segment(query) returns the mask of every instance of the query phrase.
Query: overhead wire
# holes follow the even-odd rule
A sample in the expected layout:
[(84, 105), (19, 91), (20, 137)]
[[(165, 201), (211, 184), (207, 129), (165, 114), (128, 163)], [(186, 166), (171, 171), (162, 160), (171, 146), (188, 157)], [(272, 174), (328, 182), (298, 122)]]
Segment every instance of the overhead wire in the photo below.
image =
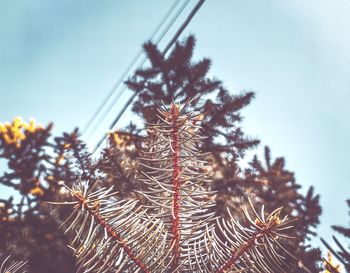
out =
[[(180, 27), (173, 37), (167, 45), (163, 50), (162, 52), (163, 56), (165, 56), (167, 52), (175, 43), (198, 11), (205, 1), (206, 0), (199, 0), (198, 2), (187, 17), (183, 24)], [(123, 107), (117, 116), (113, 121), (108, 130), (112, 130), (117, 123), (125, 112), (129, 106), (138, 94), (138, 92), (135, 92), (124, 105)], [(104, 135), (97, 144), (94, 149), (93, 152), (94, 153), (96, 152), (106, 138), (106, 135)], [(123, 88), (126, 89), (126, 87)], [(142, 67), (143, 63), (141, 66)]]
[[(103, 111), (105, 107), (115, 94), (118, 88), (123, 82), (125, 78), (129, 73), (132, 68), (143, 53), (141, 48), (134, 57), (130, 63), (125, 70), (118, 79), (113, 85), (112, 87), (88, 121), (83, 129), (82, 133), (84, 136), (95, 122), (95, 126), (92, 128), (91, 133), (87, 138), (90, 138), (92, 133), (94, 132), (110, 111), (114, 104), (118, 101), (122, 94), (122, 92), (119, 92), (110, 105), (108, 109), (104, 111), (104, 115), (96, 122), (98, 117)], [(175, 9), (182, 0), (176, 0), (173, 4), (168, 10), (160, 22), (150, 36), (149, 40), (153, 40), (162, 27), (166, 22), (171, 14), (173, 13)], [(180, 7), (181, 12), (184, 9), (184, 5)], [(161, 37), (165, 35), (163, 30)], [(187, 6), (189, 0), (185, 1)]]

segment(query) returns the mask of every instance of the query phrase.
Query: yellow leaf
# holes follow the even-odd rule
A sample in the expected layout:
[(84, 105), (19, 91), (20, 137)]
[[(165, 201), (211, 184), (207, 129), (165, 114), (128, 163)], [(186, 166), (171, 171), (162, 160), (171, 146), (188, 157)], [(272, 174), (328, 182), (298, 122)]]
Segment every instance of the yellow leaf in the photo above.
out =
[(40, 187), (36, 187), (34, 188), (29, 192), (33, 195), (36, 196), (41, 196), (45, 193), (44, 192)]

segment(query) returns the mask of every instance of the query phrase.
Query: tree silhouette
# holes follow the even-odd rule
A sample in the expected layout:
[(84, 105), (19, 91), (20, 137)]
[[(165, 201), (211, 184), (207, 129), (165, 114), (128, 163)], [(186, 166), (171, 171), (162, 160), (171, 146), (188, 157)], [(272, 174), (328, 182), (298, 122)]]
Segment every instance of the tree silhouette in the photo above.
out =
[(250, 187), (255, 193), (257, 203), (264, 206), (269, 209), (283, 205), (286, 213), (298, 217), (299, 221), (296, 224), (295, 228), (299, 237), (295, 240), (287, 240), (286, 247), (291, 250), (306, 263), (305, 265), (314, 272), (320, 271), (315, 265), (315, 261), (319, 261), (320, 253), (319, 249), (312, 249), (310, 245), (306, 245), (305, 241), (310, 239), (315, 234), (314, 229), (319, 223), (319, 216), (321, 212), (321, 208), (319, 204), (319, 196), (314, 196), (313, 191), (313, 187), (310, 187), (305, 197), (297, 191), (302, 187), (295, 181), (293, 173), (285, 169), (285, 162), (283, 158), (277, 158), (272, 162), (269, 148), (265, 146), (264, 160), (264, 164), (255, 156), (250, 164), (250, 168), (246, 170), (245, 176), (247, 181), (249, 181)]
[[(283, 206), (287, 215), (299, 220), (294, 223), (297, 240), (281, 240), (287, 251), (294, 254), (304, 262), (297, 264), (292, 256), (286, 255), (283, 261), (287, 263), (289, 272), (316, 272), (320, 254), (308, 246), (307, 240), (313, 233), (313, 229), (318, 223), (321, 210), (318, 203), (318, 197), (311, 187), (305, 197), (300, 192), (300, 185), (295, 182), (293, 173), (285, 169), (283, 158), (271, 161), (269, 149), (265, 150), (265, 163), (260, 162), (257, 157), (253, 159), (249, 167), (243, 168), (239, 162), (246, 157), (247, 151), (256, 148), (260, 141), (245, 135), (241, 127), (242, 111), (254, 97), (253, 92), (242, 92), (238, 94), (231, 94), (218, 79), (208, 77), (211, 61), (207, 59), (192, 61), (195, 39), (191, 36), (183, 42), (177, 44), (169, 55), (163, 56), (153, 43), (145, 43), (144, 48), (149, 61), (147, 68), (138, 70), (126, 83), (129, 89), (139, 94), (132, 108), (137, 115), (143, 118), (146, 124), (159, 124), (162, 120), (162, 114), (157, 112), (161, 104), (170, 107), (175, 102), (180, 105), (186, 105), (187, 114), (196, 113), (192, 122), (194, 126), (201, 125), (200, 159), (210, 166), (209, 173), (204, 172), (208, 178), (202, 181), (201, 187), (213, 193), (212, 204), (208, 210), (211, 216), (239, 221), (243, 227), (252, 224), (252, 231), (265, 227), (267, 219), (275, 226), (279, 225), (276, 210), (270, 218), (249, 211), (253, 216), (252, 223), (242, 213), (242, 207), (250, 207), (248, 201), (250, 197), (258, 207), (263, 205), (268, 212)], [(112, 185), (118, 193), (118, 200), (131, 205), (136, 200), (140, 205), (149, 206), (150, 219), (145, 228), (153, 226), (155, 214), (145, 191), (149, 190), (145, 180), (150, 179), (146, 165), (156, 164), (156, 158), (151, 159), (152, 164), (146, 164), (144, 150), (150, 147), (150, 141), (156, 138), (155, 132), (149, 132), (132, 124), (109, 135), (106, 147), (99, 158), (93, 159), (80, 139), (77, 130), (70, 134), (64, 134), (51, 140), (50, 135), (51, 125), (45, 128), (36, 125), (32, 122), (27, 124), (18, 119), (12, 123), (0, 126), (0, 157), (8, 164), (8, 169), (0, 179), (2, 185), (13, 188), (19, 193), (20, 198), (0, 199), (0, 232), (5, 235), (0, 238), (0, 251), (28, 261), (28, 265), (33, 272), (74, 272), (74, 260), (66, 246), (67, 240), (57, 228), (68, 215), (68, 210), (58, 213), (56, 207), (43, 203), (48, 200), (58, 202), (72, 198), (70, 202), (77, 202), (75, 192), (89, 187), (98, 180), (97, 189), (103, 188), (108, 191)], [(219, 250), (226, 244), (233, 249), (240, 249), (235, 242), (238, 235), (216, 231)], [(84, 267), (84, 259), (92, 258), (91, 253), (77, 246), (79, 238), (72, 244), (75, 249), (75, 254), (82, 257), (80, 252), (88, 254), (82, 259), (78, 258), (78, 266)], [(94, 204), (88, 203), (84, 211), (100, 211), (102, 204)], [(173, 255), (173, 263), (181, 264), (183, 253), (180, 251)], [(238, 268), (253, 266), (249, 259), (239, 262)], [(80, 221), (86, 218), (76, 218), (84, 235), (87, 226)], [(172, 228), (163, 218), (165, 229), (159, 229), (161, 239), (164, 231)], [(216, 253), (217, 257), (223, 261), (229, 261), (231, 257)], [(76, 181), (80, 180), (90, 182), (77, 187)], [(90, 213), (88, 219), (98, 219)], [(217, 270), (218, 264), (211, 264)], [(204, 253), (200, 258), (207, 259)], [(143, 221), (143, 217), (134, 221)], [(263, 252), (263, 256), (272, 254)], [(252, 241), (247, 240), (252, 248)], [(226, 224), (233, 228), (234, 224)]]
[(73, 181), (70, 161), (63, 156), (67, 144), (66, 140), (68, 136), (57, 138), (53, 141), (49, 140), (52, 125), (45, 127), (37, 126), (34, 121), (27, 123), (16, 117), (13, 122), (0, 125), (0, 156), (7, 164), (7, 169), (0, 178), (0, 184), (16, 190), (17, 194), (7, 199), (0, 199), (0, 251), (27, 261), (29, 266), (34, 272), (69, 272), (74, 266), (74, 262), (66, 246), (67, 242), (65, 238), (57, 228), (57, 224), (49, 214), (43, 202), (60, 195), (60, 187), (57, 181)]
[[(227, 207), (232, 208), (234, 216), (239, 217), (239, 209), (245, 202), (247, 196), (253, 194), (260, 203), (271, 209), (281, 206), (285, 207), (288, 212), (300, 219), (297, 225), (298, 240), (292, 242), (290, 247), (297, 250), (298, 255), (307, 261), (307, 266), (316, 272), (320, 268), (316, 265), (320, 260), (320, 253), (318, 249), (312, 249), (307, 242), (314, 233), (313, 229), (317, 226), (321, 212), (318, 195), (314, 195), (312, 186), (304, 197), (299, 191), (300, 185), (295, 182), (294, 174), (284, 169), (284, 158), (278, 158), (275, 162), (271, 162), (269, 149), (265, 148), (265, 167), (255, 156), (248, 169), (242, 169), (239, 165), (239, 160), (245, 158), (246, 151), (257, 146), (259, 141), (244, 135), (240, 125), (242, 120), (241, 111), (255, 97), (253, 92), (244, 92), (237, 95), (230, 94), (220, 81), (207, 76), (211, 63), (209, 59), (204, 59), (196, 62), (192, 60), (195, 43), (195, 37), (191, 36), (182, 43), (177, 43), (173, 51), (167, 56), (163, 56), (160, 51), (153, 43), (145, 43), (144, 48), (149, 60), (150, 67), (136, 71), (135, 75), (126, 82), (129, 88), (138, 94), (138, 98), (133, 107), (133, 111), (142, 117), (147, 122), (156, 122), (158, 118), (154, 114), (157, 106), (155, 101), (162, 101), (167, 104), (171, 103), (173, 100), (182, 103), (191, 98), (190, 108), (201, 113), (204, 141), (203, 152), (209, 154), (207, 159), (212, 167), (214, 184), (211, 188), (217, 192), (216, 205), (216, 210), (219, 215), (225, 213)], [(303, 272), (299, 267), (295, 267), (294, 272)]]
[[(344, 246), (344, 243), (342, 243), (336, 238), (338, 237), (333, 236), (333, 239), (338, 248), (336, 251), (333, 247), (331, 247), (329, 243), (323, 239), (321, 239), (323, 243), (329, 250), (343, 265), (346, 271), (349, 272), (350, 270), (350, 249)], [(343, 236), (348, 239), (350, 238), (350, 227), (344, 227), (335, 225), (331, 227), (337, 232)], [(339, 272), (338, 267), (335, 267), (329, 260), (325, 260), (324, 259), (327, 270), (332, 273), (336, 273)], [(350, 208), (350, 198), (347, 202), (348, 207)]]

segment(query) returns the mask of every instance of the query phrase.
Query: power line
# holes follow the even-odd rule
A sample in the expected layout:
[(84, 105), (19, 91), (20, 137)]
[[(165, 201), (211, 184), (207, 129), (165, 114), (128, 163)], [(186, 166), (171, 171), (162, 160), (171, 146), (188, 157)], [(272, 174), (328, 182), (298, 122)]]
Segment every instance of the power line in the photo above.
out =
[[(98, 107), (88, 121), (85, 126), (82, 133), (86, 135), (86, 133), (103, 110), (103, 109), (107, 104), (110, 99), (114, 96), (115, 92), (128, 74), (139, 58), (142, 54), (143, 51), (140, 49), (134, 57), (131, 62), (127, 67), (123, 74), (120, 76)], [(179, 4), (180, 0), (176, 0), (174, 3), (167, 12), (155, 29), (151, 35), (149, 39), (149, 40), (153, 40), (157, 34), (173, 12), (178, 4)], [(121, 95), (120, 95), (113, 101), (112, 105), (112, 107), (117, 100), (118, 100)], [(107, 114), (106, 114), (98, 121), (102, 121), (105, 118)], [(110, 111), (111, 107), (104, 112), (107, 113)], [(96, 129), (100, 122), (98, 122), (97, 125), (92, 129)], [(187, 4), (188, 2), (190, 0), (187, 0)], [(91, 131), (94, 132), (94, 130)], [(89, 137), (91, 136), (90, 134)]]
[(199, 0), (199, 1), (195, 7), (193, 9), (189, 15), (179, 29), (172, 39), (168, 44), (162, 53), (164, 57), (167, 52), (177, 40), (182, 33), (188, 25), (198, 11), (205, 1), (206, 0)]
[[(160, 36), (155, 42), (157, 46), (160, 42), (165, 36), (175, 22), (186, 7), (190, 1), (191, 0), (186, 0), (176, 13), (168, 24), (163, 31)], [(100, 124), (104, 120), (118, 100), (127, 89), (125, 85), (123, 88), (117, 95), (114, 99), (112, 103), (110, 103), (108, 108), (104, 113), (104, 114), (95, 125), (88, 138), (90, 137), (93, 132), (97, 129)], [(120, 79), (122, 79), (118, 82), (118, 86), (116, 86), (115, 90), (117, 89), (119, 85), (123, 83), (123, 79), (127, 76), (133, 66), (133, 64), (137, 61), (137, 57), (135, 61), (131, 66), (130, 64), (130, 69), (128, 69)], [(142, 67), (145, 63), (147, 59), (145, 57), (142, 61), (142, 63), (138, 66), (137, 70), (142, 68)], [(143, 51), (141, 49), (139, 55), (141, 55)]]
[[(199, 0), (199, 1), (188, 16), (184, 22), (167, 45), (162, 52), (163, 56), (165, 56), (167, 52), (174, 44), (188, 25), (205, 1), (206, 0)], [(138, 94), (138, 92), (135, 92), (129, 99), (119, 113), (112, 123), (109, 128), (109, 130), (112, 130), (117, 123), (125, 112), (128, 107), (132, 102)], [(93, 153), (95, 153), (99, 147), (100, 147), (104, 140), (106, 136), (104, 135), (95, 147), (93, 151)]]

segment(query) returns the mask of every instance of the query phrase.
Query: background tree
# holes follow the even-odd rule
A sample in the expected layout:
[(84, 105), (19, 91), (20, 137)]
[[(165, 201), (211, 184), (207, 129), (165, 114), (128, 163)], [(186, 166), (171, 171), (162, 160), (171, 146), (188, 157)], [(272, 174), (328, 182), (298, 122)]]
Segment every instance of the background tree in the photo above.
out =
[[(335, 248), (331, 247), (329, 243), (323, 239), (321, 239), (323, 243), (336, 258), (342, 263), (346, 271), (346, 272), (350, 272), (350, 256), (349, 241), (347, 243), (348, 245), (346, 246), (337, 239), (337, 237), (333, 236), (333, 239), (338, 249), (333, 249)], [(350, 225), (349, 223), (349, 227), (344, 227), (335, 225), (331, 227), (337, 232), (349, 240), (350, 237)], [(329, 260), (324, 259), (327, 270), (331, 273), (335, 273), (339, 272), (339, 265), (338, 267), (333, 265)], [(350, 199), (348, 199), (347, 202), (348, 207), (350, 208)], [(350, 212), (349, 210), (349, 214), (350, 216)]]
[[(241, 110), (250, 103), (254, 96), (253, 92), (243, 92), (237, 95), (230, 94), (221, 81), (207, 76), (211, 64), (210, 60), (205, 58), (199, 61), (192, 60), (195, 43), (194, 37), (190, 36), (182, 43), (177, 43), (172, 52), (167, 56), (163, 56), (160, 50), (153, 43), (145, 43), (144, 49), (149, 61), (149, 67), (136, 71), (135, 75), (126, 82), (127, 86), (133, 91), (138, 93), (137, 101), (133, 104), (133, 111), (139, 115), (148, 123), (153, 123), (157, 121), (155, 114), (157, 101), (162, 101), (166, 104), (176, 101), (183, 103), (192, 98), (190, 105), (194, 111), (199, 111), (202, 115), (203, 132), (204, 140), (203, 151), (209, 153), (208, 159), (213, 169), (214, 190), (218, 192), (216, 200), (216, 212), (220, 214), (224, 213), (227, 206), (237, 211), (244, 203), (244, 197), (252, 194), (263, 204), (268, 204), (270, 209), (282, 206), (290, 213), (300, 219), (297, 227), (299, 239), (293, 242), (290, 248), (297, 249), (297, 253), (307, 261), (307, 265), (314, 273), (320, 268), (316, 265), (320, 260), (319, 250), (311, 249), (307, 242), (314, 234), (313, 230), (318, 224), (321, 211), (319, 204), (319, 196), (314, 196), (313, 187), (309, 189), (307, 195), (303, 196), (299, 191), (300, 185), (295, 182), (294, 174), (284, 169), (284, 158), (278, 158), (275, 162), (271, 162), (269, 148), (265, 149), (265, 167), (255, 156), (248, 169), (242, 169), (239, 163), (245, 156), (247, 150), (255, 148), (259, 141), (245, 135), (240, 126), (242, 119)], [(295, 267), (295, 273), (302, 269)]]
[[(133, 111), (148, 123), (156, 123), (159, 118), (154, 114), (159, 102), (169, 105), (174, 101), (183, 104), (188, 102), (188, 109), (200, 113), (193, 122), (201, 122), (203, 129), (203, 150), (205, 158), (211, 167), (213, 184), (205, 185), (216, 193), (214, 212), (218, 215), (225, 215), (228, 206), (236, 218), (241, 216), (240, 210), (249, 196), (271, 209), (282, 206), (293, 216), (300, 218), (297, 228), (299, 239), (289, 244), (290, 249), (296, 249), (300, 258), (307, 262), (306, 266), (315, 273), (319, 259), (317, 251), (310, 251), (307, 242), (308, 237), (313, 235), (312, 228), (316, 226), (321, 211), (318, 202), (318, 196), (314, 196), (312, 187), (305, 196), (299, 192), (300, 186), (295, 181), (293, 173), (284, 169), (284, 159), (280, 158), (271, 163), (269, 152), (266, 148), (264, 165), (255, 157), (247, 169), (240, 166), (241, 159), (246, 159), (246, 152), (257, 147), (259, 141), (244, 134), (241, 128), (241, 111), (254, 97), (253, 92), (230, 93), (219, 80), (207, 76), (211, 63), (209, 59), (192, 61), (195, 39), (191, 36), (182, 43), (177, 43), (172, 52), (164, 57), (153, 43), (145, 43), (144, 49), (149, 61), (149, 67), (137, 71), (126, 83), (129, 89), (139, 94), (133, 106)], [(60, 182), (64, 181), (69, 186), (79, 178), (92, 179), (98, 175), (103, 178), (103, 185), (107, 186), (114, 185), (119, 192), (122, 199), (135, 198), (145, 202), (144, 197), (136, 192), (142, 188), (140, 181), (140, 166), (141, 149), (145, 144), (145, 131), (132, 124), (109, 135), (107, 147), (103, 150), (101, 158), (93, 160), (80, 140), (77, 131), (52, 140), (49, 139), (51, 126), (44, 128), (24, 123), (18, 119), (15, 123), (3, 125), (0, 129), (0, 156), (8, 166), (8, 171), (0, 179), (0, 183), (16, 190), (21, 196), (19, 203), (13, 199), (1, 200), (0, 206), (1, 219), (0, 228), (3, 235), (1, 244), (4, 252), (27, 259), (34, 272), (73, 272), (74, 264), (66, 245), (66, 240), (57, 229), (63, 218), (59, 215), (49, 218), (47, 211), (53, 209), (42, 202), (49, 200), (62, 200), (67, 194)], [(294, 272), (305, 272), (295, 264)], [(57, 269), (56, 262), (66, 267)], [(24, 233), (24, 238), (17, 235)]]
[(74, 260), (66, 246), (67, 242), (61, 231), (57, 230), (57, 224), (48, 213), (44, 201), (60, 198), (60, 190), (59, 181), (73, 181), (76, 177), (72, 177), (71, 164), (68, 159), (64, 158), (65, 149), (70, 145), (68, 141), (69, 135), (50, 141), (51, 124), (46, 127), (37, 126), (33, 120), (28, 123), (23, 122), (21, 118), (15, 118), (13, 122), (0, 125), (0, 158), (7, 163), (7, 169), (0, 178), (0, 184), (15, 191), (14, 195), (7, 199), (0, 199), (0, 251), (27, 261), (32, 272), (71, 272), (74, 267)]
[(315, 261), (319, 261), (320, 257), (320, 253), (319, 249), (314, 249), (306, 243), (316, 234), (314, 230), (319, 222), (319, 216), (321, 213), (321, 208), (319, 204), (319, 196), (314, 196), (313, 187), (310, 187), (305, 197), (299, 191), (301, 187), (295, 180), (294, 173), (285, 169), (285, 162), (283, 158), (277, 158), (272, 162), (269, 148), (265, 146), (264, 157), (264, 164), (255, 155), (251, 163), (249, 168), (245, 170), (245, 178), (250, 184), (249, 188), (253, 191), (256, 198), (256, 202), (264, 206), (269, 209), (276, 207), (283, 206), (285, 210), (288, 214), (297, 216), (300, 220), (295, 224), (298, 231), (298, 238), (295, 240), (287, 240), (286, 247), (298, 256), (312, 272), (316, 272), (320, 270), (315, 265)]

